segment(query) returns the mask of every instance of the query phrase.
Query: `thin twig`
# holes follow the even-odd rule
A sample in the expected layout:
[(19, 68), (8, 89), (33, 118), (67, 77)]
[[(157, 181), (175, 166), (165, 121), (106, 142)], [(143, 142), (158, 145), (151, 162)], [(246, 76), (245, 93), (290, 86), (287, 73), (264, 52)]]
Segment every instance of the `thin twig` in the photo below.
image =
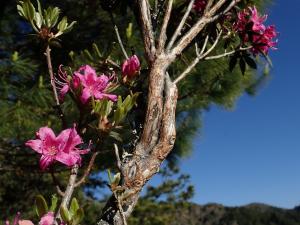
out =
[(60, 105), (59, 99), (55, 82), (55, 78), (54, 76), (52, 64), (51, 57), (51, 50), (49, 45), (48, 44), (45, 53), (45, 55), (47, 60), (47, 64), (50, 77), (50, 80), (53, 91), (55, 101), (57, 110), (58, 110), (59, 116), (61, 118), (62, 124), (64, 128), (66, 127), (66, 123), (63, 112)]
[(174, 80), (175, 85), (176, 84), (187, 76), (193, 68), (197, 65), (199, 61), (208, 55), (215, 47), (219, 41), (220, 38), (222, 33), (222, 30), (221, 30), (218, 35), (212, 46), (204, 53), (203, 53), (206, 47), (208, 39), (208, 35), (206, 38), (203, 45), (201, 52), (200, 53), (198, 48), (196, 48), (196, 54), (197, 56), (189, 66)]
[(212, 17), (211, 21), (212, 19), (212, 22), (218, 19), (222, 16), (226, 14), (227, 12), (231, 10), (233, 6), (237, 4), (240, 0), (232, 0), (232, 1), (227, 7), (227, 8), (220, 13), (216, 15), (213, 17)]
[(119, 44), (124, 55), (126, 59), (128, 59), (128, 55), (124, 47), (122, 40), (120, 36), (119, 31), (114, 19), (113, 15), (111, 11), (109, 11), (109, 12), (111, 19), (111, 20), (113, 24), (114, 28), (117, 38)]
[(225, 53), (213, 56), (205, 57), (204, 60), (208, 60), (217, 59), (231, 55), (237, 52), (238, 51), (243, 51), (248, 50), (254, 47), (250, 46), (249, 47), (243, 48), (239, 48), (239, 49), (228, 52), (225, 52)]
[(91, 171), (94, 164), (96, 158), (99, 153), (100, 152), (94, 152), (92, 155), (91, 159), (90, 160), (87, 168), (84, 173), (84, 175), (80, 178), (78, 182), (76, 182), (74, 186), (77, 187), (81, 185), (82, 183), (86, 182), (86, 179), (89, 175)]
[(169, 51), (172, 47), (177, 38), (180, 34), (182, 29), (185, 24), (186, 20), (189, 15), (192, 8), (194, 4), (194, 1), (196, 0), (191, 0), (184, 15), (182, 19), (171, 39), (167, 46), (167, 51)]
[[(213, 20), (212, 16), (213, 17), (217, 11), (218, 10), (225, 4), (226, 0), (219, 0), (209, 11), (200, 18), (199, 19), (193, 26), (177, 43), (175, 47), (173, 47), (173, 48), (169, 54), (169, 55), (173, 60), (175, 58), (182, 53), (182, 52), (191, 42), (204, 28), (207, 24), (212, 22)], [(240, 0), (235, 0), (233, 1), (237, 2)], [(218, 14), (222, 14), (222, 11), (221, 13)]]

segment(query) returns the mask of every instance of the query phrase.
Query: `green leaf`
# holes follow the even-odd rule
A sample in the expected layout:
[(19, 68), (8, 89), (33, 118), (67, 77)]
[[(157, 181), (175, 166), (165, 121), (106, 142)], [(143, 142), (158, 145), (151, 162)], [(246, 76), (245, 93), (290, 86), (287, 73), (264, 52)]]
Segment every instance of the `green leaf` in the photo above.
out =
[(74, 22), (70, 22), (72, 23), (68, 26), (67, 27), (64, 31), (64, 33), (66, 33), (70, 32), (73, 28), (73, 26), (78, 22), (76, 21), (72, 21)]
[[(24, 4), (20, 5), (17, 5), (18, 14), (22, 17), (25, 17), (24, 11), (22, 5)], [(20, 3), (21, 3), (21, 2), (20, 1)]]
[(251, 57), (247, 56), (245, 56), (244, 59), (248, 66), (249, 65), (251, 68), (256, 69), (257, 69), (257, 67), (256, 63)]
[(57, 23), (59, 17), (60, 11), (61, 10), (57, 7), (55, 7), (51, 9), (50, 14), (50, 27), (54, 27)]
[(70, 209), (70, 213), (72, 218), (73, 217), (78, 209), (79, 209), (79, 205), (77, 199), (75, 198), (73, 198), (71, 202)]
[(120, 142), (124, 141), (123, 140), (120, 134), (114, 131), (110, 131), (109, 136), (110, 136), (116, 140)]
[(35, 201), (36, 211), (37, 215), (40, 217), (47, 213), (48, 211), (48, 207), (47, 203), (45, 199), (42, 195), (38, 195), (35, 197)]
[(246, 69), (246, 64), (243, 58), (240, 58), (239, 64), (240, 68), (241, 71), (244, 76)]
[(98, 47), (97, 44), (93, 43), (92, 46), (94, 50), (94, 51), (99, 58), (102, 58), (102, 56), (101, 52), (100, 52)]
[(126, 35), (127, 39), (130, 39), (132, 35), (132, 23), (129, 23), (127, 28), (126, 29)]
[(63, 205), (60, 209), (60, 215), (62, 219), (65, 223), (69, 223), (71, 220), (72, 219), (70, 213), (66, 207), (64, 206)]
[(65, 30), (67, 26), (67, 17), (64, 16), (58, 24), (58, 26), (57, 27), (59, 31), (63, 33), (64, 29)]
[(38, 28), (41, 29), (43, 22), (43, 18), (41, 14), (37, 12), (36, 11), (34, 18), (35, 23)]
[(122, 174), (118, 173), (114, 175), (111, 185), (117, 186), (119, 183), (121, 179), (121, 175)]
[(53, 196), (52, 194), (51, 203), (50, 211), (54, 212), (56, 210), (58, 199), (55, 194)]
[(70, 224), (74, 225), (77, 225), (81, 222), (84, 217), (84, 212), (82, 208), (79, 208), (76, 212), (76, 213), (72, 219), (72, 223)]

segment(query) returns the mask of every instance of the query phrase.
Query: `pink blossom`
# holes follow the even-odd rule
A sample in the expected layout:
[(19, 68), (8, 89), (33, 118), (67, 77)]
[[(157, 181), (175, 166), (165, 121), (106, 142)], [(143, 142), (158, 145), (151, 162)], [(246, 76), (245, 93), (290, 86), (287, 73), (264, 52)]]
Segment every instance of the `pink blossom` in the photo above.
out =
[(265, 30), (265, 25), (262, 23), (266, 21), (267, 17), (267, 15), (259, 16), (259, 15), (255, 6), (253, 8), (249, 7), (249, 10), (251, 13), (250, 21), (253, 23), (252, 30), (256, 32), (260, 32), (264, 30)]
[(68, 166), (72, 166), (76, 164), (81, 164), (81, 154), (86, 154), (90, 149), (80, 150), (75, 146), (83, 143), (81, 137), (78, 135), (74, 125), (74, 128), (65, 129), (56, 137), (52, 129), (47, 127), (41, 127), (37, 133), (37, 138), (39, 139), (31, 140), (27, 141), (25, 145), (31, 148), (35, 151), (42, 155), (40, 161), (40, 168), (43, 170), (47, 169), (48, 167), (56, 161), (58, 161)]
[(39, 223), (39, 225), (52, 225), (54, 222), (54, 212), (48, 212), (47, 214), (43, 215)]
[[(22, 213), (18, 212), (13, 221), (12, 225), (35, 225), (31, 222), (33, 221), (27, 220), (20, 220), (20, 216), (21, 214)], [(10, 223), (7, 219), (5, 222), (5, 225), (10, 225)]]
[(265, 30), (263, 34), (259, 35), (254, 35), (253, 40), (253, 48), (251, 49), (254, 54), (262, 53), (267, 54), (269, 49), (276, 49), (275, 47), (277, 43), (277, 42), (272, 40), (277, 37), (277, 33), (275, 29), (275, 26), (268, 26)]
[(85, 104), (92, 96), (96, 99), (108, 99), (113, 101), (117, 101), (117, 96), (112, 94), (106, 94), (108, 86), (109, 88), (110, 82), (110, 78), (107, 76), (103, 74), (99, 76), (97, 76), (96, 72), (91, 66), (87, 65), (80, 67), (80, 69), (74, 73), (74, 78), (77, 79), (76, 83), (77, 85), (80, 80), (80, 83), (83, 88), (80, 99), (83, 104)]
[(122, 73), (123, 77), (127, 76), (130, 79), (134, 78), (135, 75), (139, 73), (140, 69), (140, 62), (137, 56), (135, 55), (132, 56), (124, 61), (122, 65)]
[(262, 53), (267, 54), (270, 48), (274, 49), (277, 42), (273, 40), (277, 35), (277, 33), (274, 26), (270, 26), (266, 27), (263, 23), (267, 20), (267, 15), (261, 16), (258, 13), (256, 7), (250, 7), (238, 13), (238, 19), (234, 26), (234, 30), (238, 32), (243, 42), (250, 42), (254, 47), (250, 50), (255, 54)]
[(34, 225), (32, 221), (28, 220), (19, 220), (19, 221), (18, 225)]
[(206, 6), (207, 2), (207, 0), (197, 0), (194, 2), (193, 9), (197, 12), (202, 13), (204, 10)]

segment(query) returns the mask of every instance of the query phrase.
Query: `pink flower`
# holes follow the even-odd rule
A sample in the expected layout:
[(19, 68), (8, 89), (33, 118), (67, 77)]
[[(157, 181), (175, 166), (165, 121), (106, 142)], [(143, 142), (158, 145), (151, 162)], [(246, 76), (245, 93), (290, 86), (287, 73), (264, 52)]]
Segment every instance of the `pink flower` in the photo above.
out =
[(52, 225), (54, 222), (54, 212), (48, 212), (47, 214), (43, 215), (39, 223), (39, 225)]
[[(22, 213), (18, 212), (13, 221), (12, 225), (35, 225), (31, 222), (33, 221), (27, 220), (20, 220), (20, 216), (21, 214)], [(5, 225), (10, 225), (10, 223), (7, 219), (5, 222)]]
[(250, 21), (253, 23), (252, 28), (252, 30), (256, 32), (260, 32), (264, 30), (265, 30), (265, 25), (262, 23), (266, 21), (267, 17), (267, 15), (259, 16), (259, 15), (255, 6), (253, 8), (249, 7), (249, 10), (251, 13)]
[(194, 2), (193, 9), (197, 12), (202, 13), (204, 10), (206, 6), (207, 2), (207, 0), (197, 0)]
[(56, 137), (52, 129), (47, 127), (41, 127), (37, 133), (37, 138), (39, 139), (31, 140), (27, 141), (25, 145), (31, 148), (42, 155), (40, 161), (40, 168), (43, 170), (47, 169), (48, 167), (56, 161), (58, 161), (68, 166), (72, 166), (76, 164), (81, 164), (81, 154), (86, 154), (90, 149), (80, 150), (76, 146), (83, 143), (81, 137), (78, 135), (74, 125), (74, 128), (65, 129)]
[(238, 32), (243, 42), (250, 42), (254, 47), (250, 50), (255, 54), (262, 53), (267, 54), (270, 48), (274, 49), (277, 42), (273, 40), (277, 35), (277, 33), (274, 26), (270, 26), (266, 27), (263, 23), (267, 20), (267, 15), (261, 16), (258, 13), (256, 7), (250, 7), (238, 13), (238, 19), (234, 26), (234, 30)]
[(18, 225), (34, 225), (32, 221), (28, 220), (19, 220), (19, 221)]
[(140, 62), (137, 56), (135, 55), (132, 56), (124, 61), (122, 65), (122, 73), (123, 77), (127, 76), (130, 79), (134, 78), (136, 74), (138, 74), (140, 70)]
[(74, 73), (74, 79), (77, 79), (76, 84), (77, 87), (79, 81), (81, 82), (80, 83), (83, 88), (82, 93), (80, 98), (82, 103), (85, 104), (92, 96), (96, 99), (108, 99), (113, 101), (117, 101), (117, 96), (112, 94), (106, 94), (108, 86), (109, 88), (110, 82), (109, 84), (110, 79), (109, 77), (103, 74), (98, 77), (95, 70), (90, 66), (89, 65), (85, 65), (85, 66), (80, 67), (80, 69)]
[(262, 53), (267, 54), (269, 49), (276, 49), (275, 47), (277, 43), (277, 42), (273, 40), (277, 35), (277, 33), (275, 29), (275, 26), (268, 26), (265, 30), (263, 34), (259, 35), (254, 35), (253, 40), (253, 48), (251, 49), (254, 54)]

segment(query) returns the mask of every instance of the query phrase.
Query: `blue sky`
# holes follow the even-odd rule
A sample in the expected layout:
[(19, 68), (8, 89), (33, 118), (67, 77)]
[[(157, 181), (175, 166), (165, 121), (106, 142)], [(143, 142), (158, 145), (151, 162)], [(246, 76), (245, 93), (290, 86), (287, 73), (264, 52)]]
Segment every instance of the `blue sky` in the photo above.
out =
[(271, 56), (274, 66), (271, 72), (271, 81), (254, 97), (244, 96), (240, 98), (234, 110), (229, 112), (213, 106), (210, 111), (204, 114), (204, 126), (198, 136), (194, 141), (194, 152), (191, 157), (181, 162), (183, 172), (191, 173), (191, 179), (196, 188), (196, 194), (193, 201), (199, 203), (217, 202), (230, 206), (242, 205), (254, 202), (261, 202), (281, 207), (290, 208), (300, 204), (300, 75), (299, 71), (300, 61), (298, 54), (300, 53), (299, 37), (300, 33), (300, 1), (290, 0), (276, 0), (268, 10), (268, 24), (275, 24), (280, 33), (278, 46), (279, 50), (271, 52)]

